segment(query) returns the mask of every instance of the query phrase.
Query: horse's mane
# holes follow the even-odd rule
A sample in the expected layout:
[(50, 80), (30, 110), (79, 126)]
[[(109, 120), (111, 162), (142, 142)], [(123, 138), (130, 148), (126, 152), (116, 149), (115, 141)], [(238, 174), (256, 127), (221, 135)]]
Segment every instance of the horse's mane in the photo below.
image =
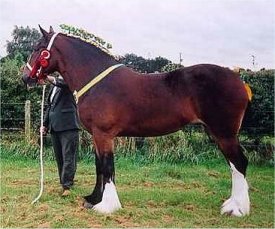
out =
[(61, 33), (64, 35), (70, 37), (74, 39), (79, 40), (85, 43), (93, 46), (99, 49), (105, 53), (111, 56), (114, 56), (109, 50), (95, 42), (91, 41), (88, 41), (80, 37), (69, 34), (67, 34)]
[[(113, 46), (110, 44), (106, 42), (102, 39), (96, 36), (85, 31), (85, 30), (72, 27), (65, 25), (61, 25), (62, 30), (63, 30), (61, 34), (64, 36), (74, 40), (75, 42), (76, 40), (79, 45), (83, 44), (89, 46), (94, 50), (96, 49), (99, 51), (104, 55), (109, 58), (116, 60), (114, 61), (119, 61), (119, 57), (112, 54), (109, 49)], [(149, 79), (153, 80), (164, 79), (168, 77), (173, 74), (174, 71), (170, 72), (166, 72), (146, 73), (142, 73), (132, 68), (130, 68), (132, 71), (138, 73), (139, 78)]]
[(65, 37), (79, 47), (84, 47), (85, 51), (89, 52), (96, 53), (103, 58), (105, 59), (103, 60), (108, 60), (106, 63), (110, 61), (113, 62), (113, 61), (116, 62), (118, 61), (118, 57), (113, 55), (112, 54), (109, 50), (107, 50), (100, 46), (95, 43), (86, 41), (87, 40), (82, 39), (79, 37), (68, 34), (61, 33), (59, 34)]
[(82, 29), (80, 29), (70, 26), (64, 24), (60, 25), (60, 26), (62, 30), (62, 34), (68, 37), (74, 38), (99, 49), (100, 50), (104, 53), (114, 58), (115, 59), (117, 59), (117, 57), (112, 54), (109, 49), (113, 48), (111, 44), (106, 42), (101, 38)]

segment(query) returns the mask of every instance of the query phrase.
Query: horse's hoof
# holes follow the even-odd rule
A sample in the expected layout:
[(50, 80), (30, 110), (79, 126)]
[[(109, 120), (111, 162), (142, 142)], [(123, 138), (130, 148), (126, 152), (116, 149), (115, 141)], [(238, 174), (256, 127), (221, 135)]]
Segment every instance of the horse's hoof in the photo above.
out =
[(83, 207), (87, 209), (91, 209), (95, 206), (90, 203), (86, 201), (83, 203)]
[(223, 204), (221, 210), (221, 214), (225, 214), (227, 215), (241, 217), (249, 214), (249, 207), (241, 206), (242, 205), (235, 200), (230, 198), (231, 199), (226, 200)]

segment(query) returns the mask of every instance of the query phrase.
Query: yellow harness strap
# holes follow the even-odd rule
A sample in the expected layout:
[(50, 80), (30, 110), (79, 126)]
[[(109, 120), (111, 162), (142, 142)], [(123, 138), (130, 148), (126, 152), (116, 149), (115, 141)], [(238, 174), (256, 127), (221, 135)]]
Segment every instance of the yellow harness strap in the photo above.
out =
[(93, 79), (81, 89), (78, 91), (75, 90), (73, 94), (75, 98), (77, 104), (79, 99), (84, 93), (85, 93), (92, 87), (99, 82), (111, 72), (117, 68), (123, 65), (124, 64), (117, 64), (110, 67), (102, 72), (97, 76)]

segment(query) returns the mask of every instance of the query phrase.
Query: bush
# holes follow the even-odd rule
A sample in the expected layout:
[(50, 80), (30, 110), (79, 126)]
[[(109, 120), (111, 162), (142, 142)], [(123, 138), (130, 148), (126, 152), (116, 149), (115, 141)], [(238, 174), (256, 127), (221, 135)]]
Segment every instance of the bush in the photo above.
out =
[(245, 71), (241, 72), (241, 77), (244, 81), (250, 85), (253, 94), (252, 101), (247, 110), (243, 123), (243, 128), (246, 133), (255, 137), (259, 137), (263, 135), (273, 135), (274, 131), (274, 76), (275, 70), (262, 70), (257, 72)]

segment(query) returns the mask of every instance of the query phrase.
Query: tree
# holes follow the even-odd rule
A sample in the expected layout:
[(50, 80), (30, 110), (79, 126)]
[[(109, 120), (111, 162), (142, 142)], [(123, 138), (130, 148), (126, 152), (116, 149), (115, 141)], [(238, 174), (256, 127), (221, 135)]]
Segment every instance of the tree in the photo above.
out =
[(1, 75), (1, 101), (4, 102), (25, 102), (26, 99), (30, 99), (34, 101), (41, 96), (39, 90), (35, 90), (27, 91), (21, 79), (21, 75), (20, 68), (25, 64), (28, 57), (33, 50), (34, 46), (38, 41), (40, 37), (40, 32), (32, 27), (32, 29), (27, 26), (26, 28), (22, 27), (15, 26), (15, 27), (12, 33), (12, 41), (7, 41), (7, 51), (8, 55), (1, 59), (0, 71)]
[[(41, 95), (41, 88), (37, 88), (27, 91), (25, 86), (21, 78), (22, 73), (20, 70), (24, 63), (25, 64), (28, 57), (33, 50), (34, 45), (35, 45), (40, 37), (40, 33), (35, 29), (26, 28), (15, 26), (15, 27), (12, 33), (12, 40), (7, 42), (7, 50), (8, 56), (1, 58), (0, 64), (1, 86), (1, 123), (3, 127), (9, 127), (18, 126), (19, 123), (15, 124), (16, 120), (20, 120), (24, 115), (24, 110), (22, 107), (26, 100), (31, 100), (32, 104), (35, 104), (40, 101)], [(33, 110), (32, 115), (33, 118), (39, 115), (39, 106), (34, 105), (32, 106)]]
[(28, 57), (31, 53), (35, 45), (40, 38), (41, 36), (40, 32), (36, 29), (32, 28), (32, 29), (28, 26), (25, 28), (21, 26), (20, 27), (16, 26), (15, 27), (12, 33), (12, 37), (13, 37), (12, 41), (7, 41), (7, 49), (8, 57), (13, 58), (15, 57), (18, 52), (22, 55), (24, 61), (26, 61)]
[(119, 61), (127, 66), (136, 70), (136, 71), (143, 72), (147, 72), (148, 67), (147, 66), (146, 59), (140, 56), (135, 55), (137, 54), (130, 53), (132, 54), (125, 54), (125, 56), (123, 56), (119, 57)]
[(168, 63), (168, 64), (164, 66), (161, 68), (161, 72), (170, 72), (183, 67), (183, 65), (179, 64), (172, 63)]
[(150, 66), (151, 67), (150, 72), (161, 72), (161, 69), (165, 66), (170, 63), (172, 63), (171, 61), (165, 58), (159, 56), (159, 57), (154, 58), (156, 59), (150, 59), (149, 62), (151, 63)]
[(161, 57), (157, 57), (154, 59), (146, 59), (141, 56), (137, 56), (137, 55), (132, 53), (130, 54), (126, 54), (126, 55), (119, 58), (120, 61), (127, 66), (132, 68), (140, 72), (147, 73), (161, 72), (162, 67), (168, 64), (169, 63), (171, 63), (171, 61), (165, 58)]

